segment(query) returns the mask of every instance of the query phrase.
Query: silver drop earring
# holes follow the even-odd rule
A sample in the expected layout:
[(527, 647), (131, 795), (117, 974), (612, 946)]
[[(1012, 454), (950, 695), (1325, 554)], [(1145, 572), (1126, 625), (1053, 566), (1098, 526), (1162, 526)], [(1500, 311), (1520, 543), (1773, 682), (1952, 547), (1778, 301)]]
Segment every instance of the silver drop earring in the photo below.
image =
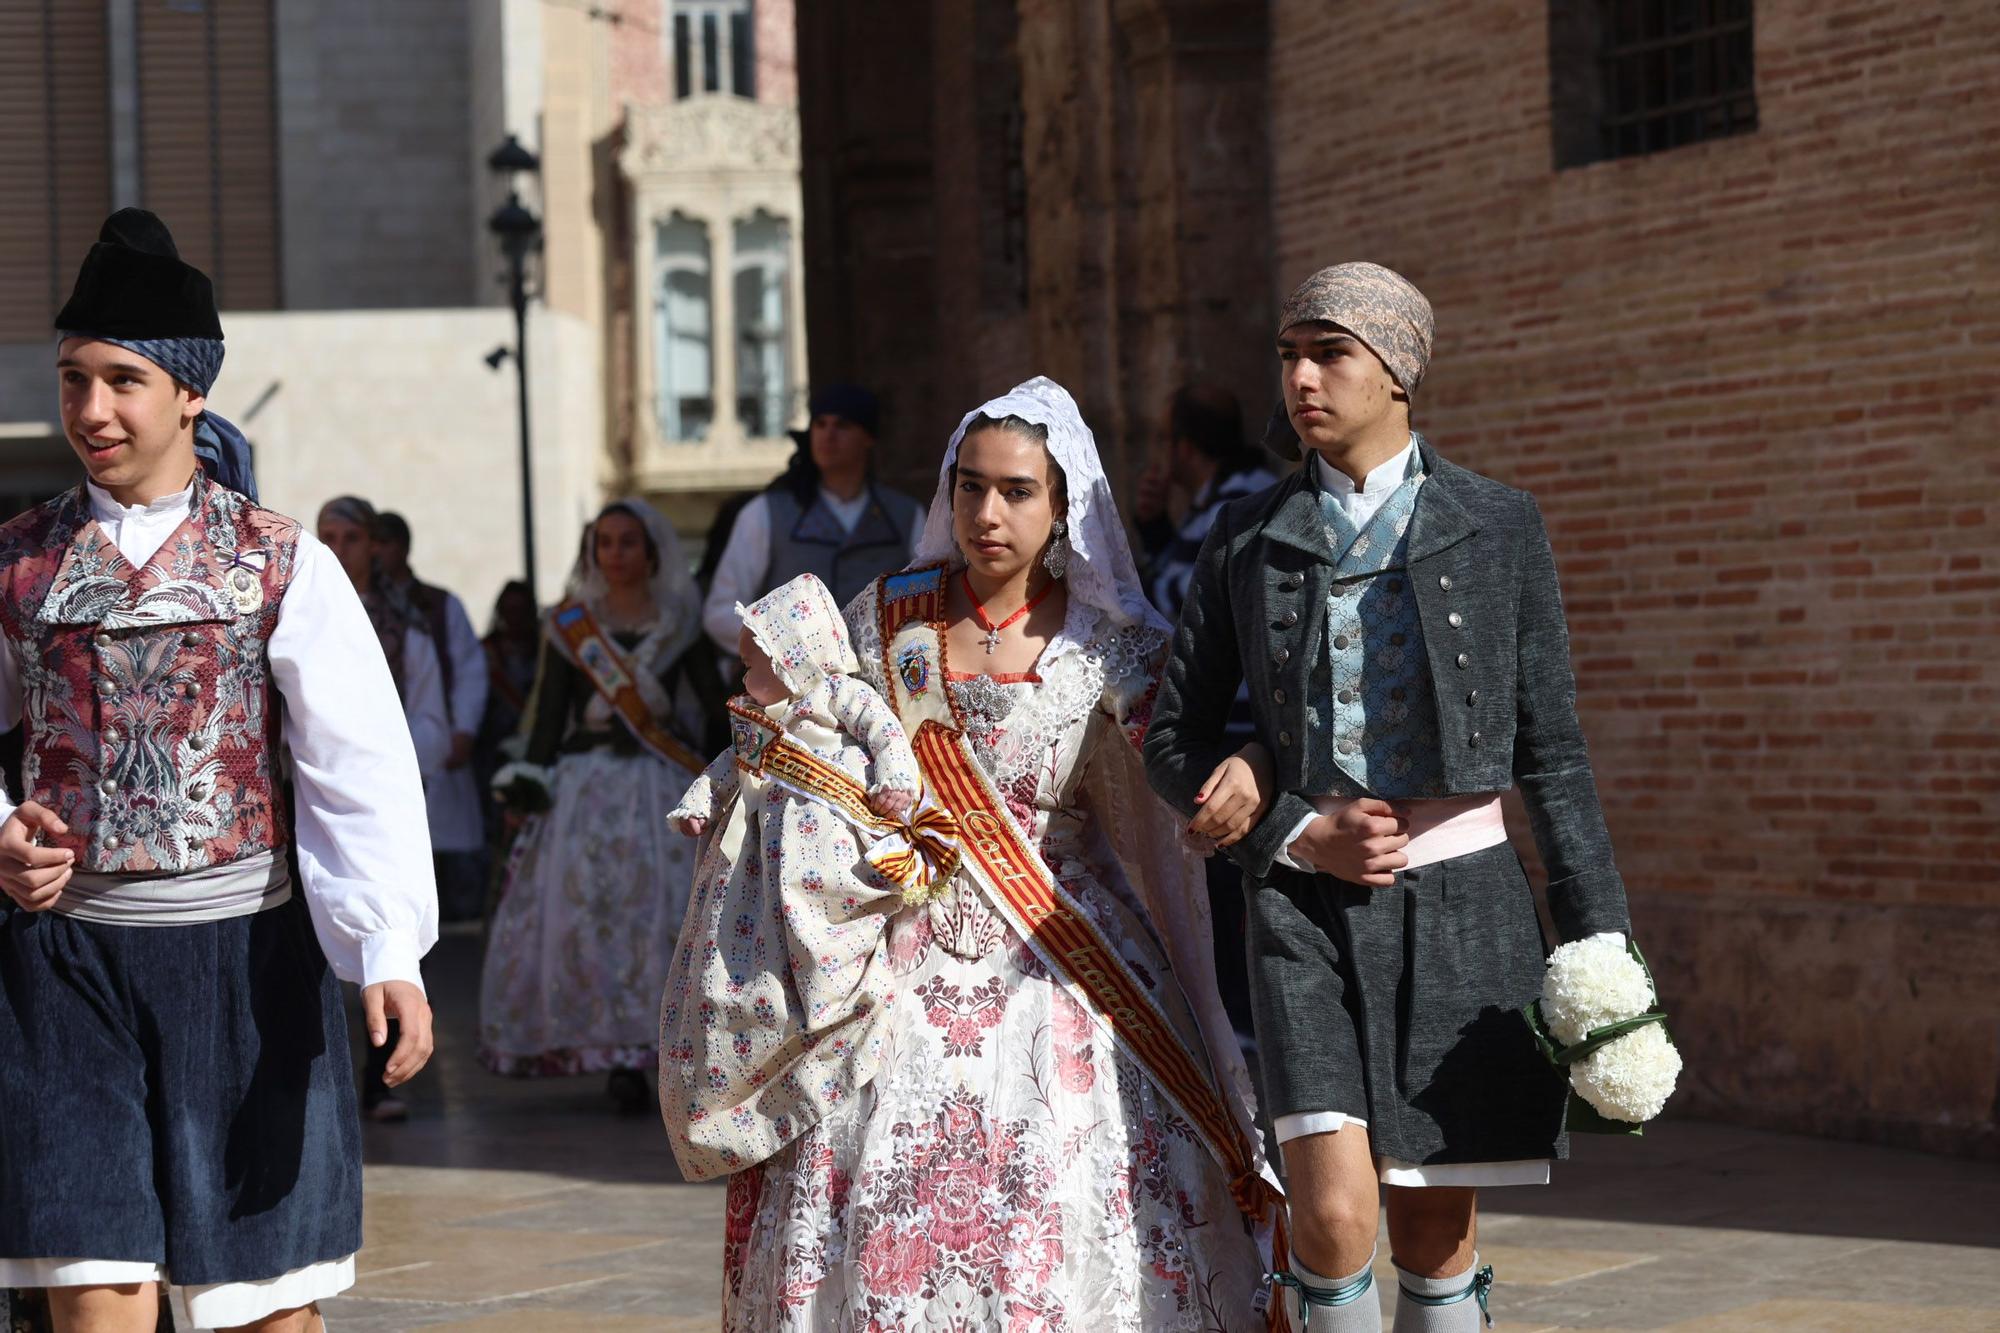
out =
[(1043, 563), (1052, 578), (1060, 580), (1065, 576), (1067, 564), (1068, 546), (1066, 539), (1066, 523), (1062, 520), (1056, 520), (1052, 525), (1050, 539), (1043, 556)]

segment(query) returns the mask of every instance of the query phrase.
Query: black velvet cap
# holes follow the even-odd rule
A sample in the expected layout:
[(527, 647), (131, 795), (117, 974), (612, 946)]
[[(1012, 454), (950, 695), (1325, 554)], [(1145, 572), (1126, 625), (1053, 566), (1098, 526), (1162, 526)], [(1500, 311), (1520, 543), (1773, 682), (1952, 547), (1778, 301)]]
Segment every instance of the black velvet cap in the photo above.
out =
[(137, 341), (180, 338), (222, 339), (222, 332), (210, 278), (181, 259), (167, 226), (154, 214), (143, 209), (125, 208), (113, 213), (102, 226), (99, 237), (82, 262), (71, 297), (55, 319), (57, 329)]

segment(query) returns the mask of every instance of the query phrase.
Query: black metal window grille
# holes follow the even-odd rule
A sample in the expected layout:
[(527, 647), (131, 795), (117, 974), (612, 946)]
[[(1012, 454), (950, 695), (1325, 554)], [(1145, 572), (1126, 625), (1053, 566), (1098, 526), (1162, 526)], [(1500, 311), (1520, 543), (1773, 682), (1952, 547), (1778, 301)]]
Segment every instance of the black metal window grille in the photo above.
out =
[(1550, 11), (1550, 59), (1556, 166), (1561, 167), (1662, 151), (1692, 143), (1752, 131), (1757, 127), (1752, 0), (1555, 0)]

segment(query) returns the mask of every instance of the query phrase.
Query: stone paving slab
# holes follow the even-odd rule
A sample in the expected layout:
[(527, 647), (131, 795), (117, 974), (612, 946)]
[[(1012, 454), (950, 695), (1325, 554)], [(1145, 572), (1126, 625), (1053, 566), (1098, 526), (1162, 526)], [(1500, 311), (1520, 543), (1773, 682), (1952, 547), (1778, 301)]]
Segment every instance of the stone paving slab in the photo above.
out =
[[(2000, 1330), (2000, 1166), (1697, 1123), (1665, 1123), (1639, 1139), (1580, 1138), (1551, 1186), (1487, 1192), (1481, 1252), (1498, 1270), (1494, 1310), (1503, 1329), (1697, 1333), (1733, 1331)], [(675, 1333), (716, 1325), (724, 1190), (680, 1181), (656, 1117), (616, 1115), (599, 1080), (511, 1081), (484, 1074), (472, 1059), (477, 943), (453, 937), (426, 966), (441, 1013), (439, 1057), (413, 1091), (410, 1124), (367, 1127), (367, 1243), (356, 1288), (326, 1306), (333, 1333), (388, 1333), (409, 1328), (504, 1333), (567, 1329)], [(1377, 1280), (1385, 1311), (1394, 1308), (1386, 1236)]]

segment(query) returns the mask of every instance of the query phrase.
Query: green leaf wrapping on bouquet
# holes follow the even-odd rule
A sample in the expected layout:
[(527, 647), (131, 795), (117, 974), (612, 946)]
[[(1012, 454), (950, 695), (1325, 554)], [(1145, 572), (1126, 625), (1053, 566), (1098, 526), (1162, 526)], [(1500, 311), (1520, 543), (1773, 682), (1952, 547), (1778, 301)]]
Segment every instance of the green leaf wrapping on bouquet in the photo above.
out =
[[(1653, 1023), (1665, 1024), (1667, 1016), (1658, 1001), (1658, 988), (1648, 964), (1627, 932), (1627, 952), (1642, 967), (1655, 997), (1654, 1007), (1637, 1016), (1591, 1030), (1581, 1041), (1566, 1047), (1555, 1038), (1543, 1016), (1539, 998), (1521, 1010), (1544, 1056), (1567, 1077), (1568, 1067), (1584, 1059), (1614, 1039)], [(1644, 1123), (1620, 1121), (1602, 1114), (1572, 1088), (1569, 1093), (1565, 1116), (1566, 1132), (1642, 1136)]]
[(1556, 1063), (1565, 1067), (1582, 1061), (1610, 1042), (1626, 1034), (1654, 1023), (1665, 1023), (1665, 1012), (1656, 1008), (1632, 1018), (1593, 1029), (1578, 1043), (1558, 1049), (1554, 1057)]
[(1644, 1123), (1615, 1120), (1604, 1115), (1572, 1089), (1569, 1094), (1565, 1116), (1565, 1131), (1571, 1133), (1584, 1133), (1643, 1136)]

